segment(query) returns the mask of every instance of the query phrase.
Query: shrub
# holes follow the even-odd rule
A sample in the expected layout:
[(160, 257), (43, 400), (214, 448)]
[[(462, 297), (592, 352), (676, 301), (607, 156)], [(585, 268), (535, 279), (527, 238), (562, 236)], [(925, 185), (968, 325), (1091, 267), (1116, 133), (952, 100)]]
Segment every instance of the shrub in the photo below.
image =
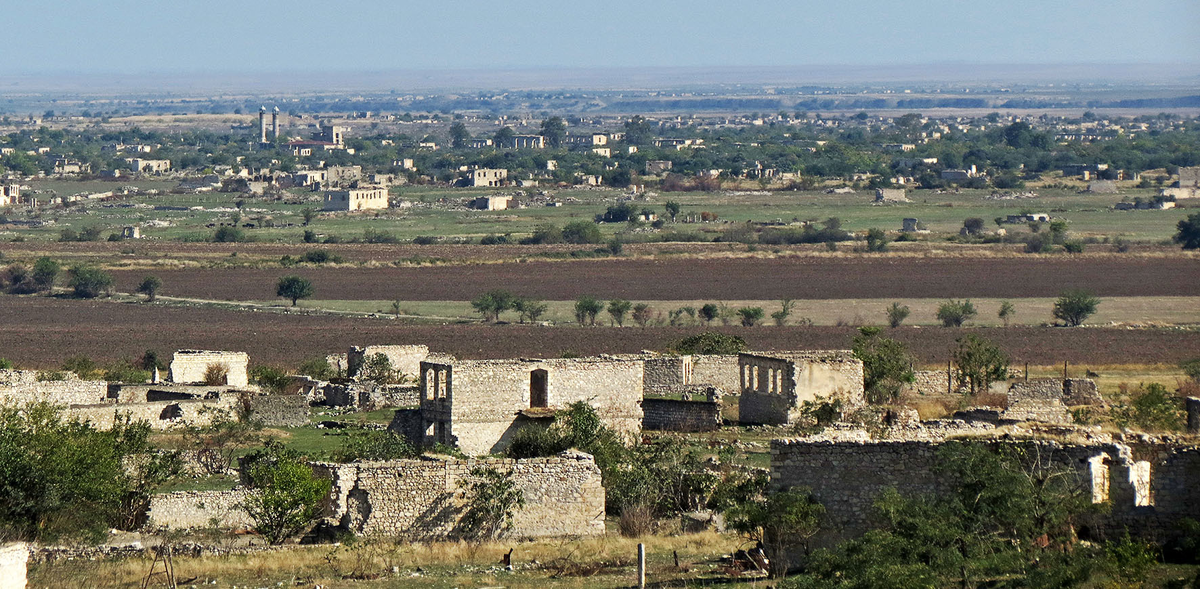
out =
[(296, 452), (287, 449), (277, 442), (269, 441), (265, 448), (248, 456), (245, 470), (250, 490), (242, 505), (255, 525), (255, 531), (261, 534), (272, 544), (276, 545), (304, 530), (317, 520), (320, 504), (331, 488), (331, 482), (317, 477)]
[(503, 312), (514, 308), (518, 299), (512, 292), (501, 289), (493, 289), (479, 296), (471, 302), (472, 307), (481, 314), (484, 320), (491, 321), (498, 321), (500, 316)]
[(523, 324), (525, 321), (536, 322), (548, 309), (548, 305), (542, 301), (525, 297), (517, 297), (512, 306), (513, 310), (517, 311), (519, 315), (519, 319)]
[(915, 376), (912, 368), (914, 360), (905, 344), (896, 340), (879, 336), (879, 329), (864, 327), (854, 339), (852, 349), (855, 357), (863, 362), (864, 378), (864, 388), (868, 402), (876, 403), (887, 403), (898, 399), (904, 384), (913, 382)]
[(791, 488), (734, 507), (729, 514), (730, 527), (762, 545), (769, 560), (769, 577), (774, 578), (783, 578), (791, 567), (791, 554), (800, 549), (808, 553), (808, 543), (820, 530), (820, 523), (826, 511), (807, 489)]
[(388, 357), (385, 354), (379, 353), (373, 355), (366, 359), (358, 373), (361, 378), (380, 384), (389, 384), (396, 383), (402, 380), (402, 376), (396, 371)]
[(707, 303), (700, 307), (698, 312), (701, 319), (707, 324), (719, 317), (720, 309), (717, 304)]
[(500, 472), (492, 467), (474, 467), (470, 472), (470, 479), (464, 479), (459, 483), (466, 497), (464, 513), (458, 524), (456, 531), (459, 536), (474, 542), (480, 542), (501, 537), (512, 528), (515, 513), (525, 505), (524, 492), (517, 487), (510, 472)]
[(215, 386), (226, 385), (228, 382), (228, 376), (229, 368), (226, 364), (220, 363), (214, 363), (206, 366), (204, 373), (203, 380), (204, 384), (208, 386)]
[(105, 294), (109, 294), (114, 281), (112, 274), (91, 266), (77, 266), (70, 270), (72, 277), (69, 284), (77, 298), (95, 298)]
[(306, 252), (301, 256), (299, 261), (306, 263), (316, 264), (333, 263), (342, 263), (344, 259), (340, 256), (323, 249), (317, 250), (310, 250)]
[(635, 323), (640, 327), (645, 328), (653, 317), (653, 311), (649, 304), (645, 303), (639, 303), (634, 305), (631, 316)]
[(1035, 253), (1047, 253), (1051, 251), (1052, 247), (1052, 239), (1040, 234), (1035, 234), (1028, 237), (1025, 242), (1024, 252), (1032, 254)]
[[(1112, 410), (1113, 420), (1121, 428), (1135, 427), (1149, 431), (1180, 431), (1186, 423), (1180, 400), (1169, 392), (1166, 387), (1158, 383), (1150, 383), (1129, 394), (1127, 400), (1115, 405)], [(1122, 386), (1123, 392), (1128, 387)]]
[(876, 228), (870, 228), (867, 233), (866, 237), (867, 251), (876, 253), (888, 251), (888, 241), (883, 230)]
[(1082, 253), (1085, 248), (1085, 244), (1081, 241), (1066, 241), (1063, 243), (1064, 249), (1067, 253)]
[(61, 265), (56, 261), (48, 257), (42, 257), (35, 262), (32, 272), (32, 279), (39, 290), (51, 290), (61, 272)]
[(298, 370), (299, 374), (308, 376), (318, 380), (329, 380), (337, 376), (336, 372), (325, 357), (321, 357), (308, 360), (301, 364)]
[(739, 316), (742, 326), (747, 327), (752, 327), (756, 325), (761, 321), (765, 314), (761, 307), (745, 307), (737, 309), (737, 315)]
[(623, 326), (624, 321), (626, 316), (634, 305), (629, 301), (621, 299), (612, 299), (608, 305), (607, 310), (613, 321), (619, 326)]
[(237, 242), (244, 242), (248, 240), (245, 232), (240, 228), (232, 226), (223, 226), (216, 229), (210, 241), (222, 243)]
[(1174, 243), (1181, 244), (1183, 250), (1191, 250), (1200, 249), (1200, 213), (1190, 214), (1186, 219), (1178, 221), (1177, 227), (1177, 231), (1173, 238)]
[(1066, 325), (1071, 327), (1080, 325), (1097, 310), (1100, 299), (1087, 290), (1070, 290), (1061, 294), (1054, 304), (1053, 315), (1056, 319), (1062, 320)]
[(672, 344), (671, 348), (675, 353), (684, 354), (735, 355), (747, 349), (747, 344), (741, 337), (714, 332), (707, 332), (683, 338)]
[(1012, 317), (1015, 316), (1015, 306), (1009, 301), (1002, 301), (998, 313), (998, 318), (1002, 321), (1004, 326), (1007, 327)]
[(777, 326), (782, 326), (786, 324), (786, 320), (790, 316), (795, 303), (793, 299), (783, 299), (781, 302), (781, 310), (772, 313), (771, 316)]
[(280, 394), (286, 386), (289, 380), (286, 372), (275, 367), (259, 365), (251, 368), (248, 375), (251, 382), (258, 385), (267, 392), (274, 394)]
[(968, 234), (974, 235), (982, 232), (986, 222), (981, 218), (975, 217), (964, 219), (963, 227)]
[(622, 510), (618, 520), (618, 529), (621, 536), (629, 538), (637, 538), (653, 533), (655, 520), (653, 511), (649, 505), (638, 504), (629, 506)]
[(373, 228), (364, 229), (363, 242), (370, 244), (392, 244), (399, 243), (399, 239), (392, 233), (386, 231)]
[(246, 448), (260, 444), (262, 440), (260, 433), (264, 425), (247, 415), (236, 415), (225, 409), (217, 407), (202, 407), (199, 414), (207, 419), (207, 424), (203, 425), (188, 423), (183, 430), (184, 445), (195, 454), (197, 461), (208, 474), (220, 474), (228, 471), (236, 455)]
[(896, 328), (900, 326), (905, 319), (909, 316), (910, 312), (909, 307), (900, 305), (898, 302), (894, 302), (891, 306), (886, 309), (886, 315), (888, 319), (888, 323), (891, 328)]
[(599, 227), (596, 223), (587, 221), (574, 221), (567, 224), (562, 228), (561, 233), (562, 240), (567, 243), (576, 244), (594, 244), (602, 242), (602, 236)]
[(82, 355), (68, 357), (63, 363), (61, 370), (73, 373), (82, 380), (90, 380), (100, 376), (98, 367), (94, 361), (87, 357)]
[(936, 318), (941, 321), (944, 327), (959, 327), (976, 316), (977, 312), (970, 300), (957, 301), (953, 300), (949, 300), (939, 306), (936, 314)]
[(523, 245), (554, 244), (563, 243), (564, 241), (562, 230), (552, 224), (545, 224), (536, 228), (531, 236), (520, 240), (519, 243)]

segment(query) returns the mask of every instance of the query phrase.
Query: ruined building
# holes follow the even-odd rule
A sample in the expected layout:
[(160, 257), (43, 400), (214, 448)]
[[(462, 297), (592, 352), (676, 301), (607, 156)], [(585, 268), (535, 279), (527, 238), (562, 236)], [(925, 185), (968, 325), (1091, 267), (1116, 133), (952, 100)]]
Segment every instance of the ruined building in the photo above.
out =
[(620, 432), (635, 434), (640, 431), (643, 413), (641, 407), (644, 370), (642, 361), (626, 361), (605, 357), (574, 359), (535, 359), (422, 362), (420, 366), (420, 405), (418, 409), (398, 412), (391, 428), (422, 444), (443, 444), (456, 446), (469, 456), (503, 452), (521, 427), (547, 424), (556, 411), (582, 400), (593, 406), (606, 426)]
[(790, 424), (799, 418), (805, 402), (815, 402), (839, 400), (848, 408), (865, 404), (862, 362), (854, 357), (850, 350), (743, 353), (739, 356), (740, 382), (739, 418), (743, 423), (766, 424)]

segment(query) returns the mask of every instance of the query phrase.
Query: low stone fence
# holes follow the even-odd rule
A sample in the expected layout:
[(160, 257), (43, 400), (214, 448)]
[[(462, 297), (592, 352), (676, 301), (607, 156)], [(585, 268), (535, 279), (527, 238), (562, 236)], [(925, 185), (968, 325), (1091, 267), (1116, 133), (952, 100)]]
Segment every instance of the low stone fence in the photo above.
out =
[(483, 467), (510, 474), (515, 485), (523, 494), (525, 505), (514, 516), (514, 526), (508, 536), (526, 538), (541, 537), (603, 535), (605, 495), (599, 470), (591, 456), (577, 452), (567, 452), (555, 457), (516, 460), (506, 459), (453, 460), (426, 459), (344, 464), (312, 463), (315, 472), (334, 481), (325, 515), (338, 526), (359, 534), (425, 540), (454, 538), (464, 533), (460, 524), (470, 501), (464, 486), (474, 480), (473, 469)]
[(38, 381), (38, 372), (26, 370), (0, 370), (0, 404), (22, 404), (34, 402), (47, 402), (62, 405), (102, 403), (108, 396), (108, 383), (104, 381), (79, 380), (74, 374), (67, 372), (62, 374), (66, 377), (61, 380)]
[(643, 429), (659, 431), (694, 432), (714, 431), (721, 426), (721, 403), (710, 401), (687, 401), (670, 399), (646, 398), (642, 401), (643, 417)]
[(239, 506), (246, 498), (246, 491), (241, 488), (222, 491), (184, 491), (154, 495), (151, 498), (146, 527), (152, 529), (183, 530), (214, 527), (225, 529), (251, 527), (253, 523), (246, 512)]

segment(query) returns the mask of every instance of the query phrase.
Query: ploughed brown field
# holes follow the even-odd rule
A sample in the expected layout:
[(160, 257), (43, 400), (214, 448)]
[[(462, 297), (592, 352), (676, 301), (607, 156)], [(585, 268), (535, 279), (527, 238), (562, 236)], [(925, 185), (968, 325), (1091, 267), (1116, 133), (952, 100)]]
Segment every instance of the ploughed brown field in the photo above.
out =
[[(131, 359), (150, 349), (163, 354), (182, 348), (221, 349), (249, 352), (253, 362), (293, 367), (307, 359), (345, 350), (350, 345), (393, 343), (421, 344), (465, 358), (558, 357), (567, 352), (583, 355), (663, 350), (680, 337), (699, 332), (700, 328), (595, 328), (467, 324), (437, 325), (405, 325), (390, 320), (262, 312), (29, 297), (0, 296), (0, 356), (25, 367), (51, 368), (73, 355), (85, 355), (100, 361)], [(905, 327), (887, 332), (909, 345), (923, 364), (944, 363), (956, 337), (972, 332), (997, 342), (1018, 362), (1046, 365), (1067, 361), (1080, 365), (1173, 363), (1200, 356), (1200, 331), (1171, 329), (1055, 328), (1022, 327), (958, 329)], [(718, 327), (713, 329), (742, 336), (754, 349), (825, 349), (849, 347), (855, 330), (847, 327)]]
[(1088, 289), (1100, 296), (1194, 296), (1200, 293), (1200, 259), (1183, 257), (1134, 257), (1112, 256), (1036, 258), (1032, 257), (791, 257), (771, 258), (724, 258), (668, 257), (657, 259), (613, 259), (574, 261), (547, 261), (414, 267), (260, 268), (115, 270), (118, 290), (131, 293), (146, 274), (155, 274), (163, 280), (162, 294), (216, 300), (268, 300), (275, 297), (275, 283), (282, 275), (295, 274), (311, 279), (318, 299), (357, 300), (469, 300), (490, 289), (501, 288), (544, 300), (570, 300), (582, 295), (639, 300), (733, 300), (873, 298), (1053, 297), (1070, 288)]

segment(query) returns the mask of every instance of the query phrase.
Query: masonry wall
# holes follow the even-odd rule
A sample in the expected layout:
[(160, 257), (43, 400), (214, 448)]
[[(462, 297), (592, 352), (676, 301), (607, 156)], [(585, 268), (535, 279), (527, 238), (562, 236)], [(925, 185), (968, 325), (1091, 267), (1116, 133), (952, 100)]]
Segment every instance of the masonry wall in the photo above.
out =
[(692, 361), (692, 384), (709, 384), (720, 388), (730, 394), (738, 394), (740, 389), (738, 355), (693, 355)]
[(341, 527), (362, 535), (377, 535), (416, 540), (433, 540), (457, 537), (461, 531), (459, 524), (469, 500), (462, 486), (472, 479), (469, 471), (479, 466), (512, 473), (512, 480), (524, 496), (525, 506), (515, 514), (511, 537), (534, 538), (538, 537), (602, 535), (604, 531), (604, 491), (599, 470), (590, 455), (574, 452), (555, 457), (518, 460), (498, 459), (476, 460), (409, 460), (347, 464), (315, 463), (314, 471), (333, 480), (333, 488), (326, 506), (326, 515)]
[(223, 491), (185, 491), (153, 495), (151, 499), (146, 528), (153, 529), (184, 530), (212, 527), (214, 520), (218, 528), (226, 529), (249, 528), (254, 524), (249, 516), (239, 504), (245, 500), (246, 492), (243, 488)]
[(270, 427), (302, 427), (310, 424), (310, 408), (307, 398), (302, 395), (255, 395), (248, 398), (254, 420), (255, 419)]
[[(635, 434), (640, 430), (643, 413), (640, 405), (644, 375), (643, 362), (600, 359), (555, 359), (551, 360), (490, 360), (457, 362), (451, 365), (423, 363), (421, 382), (422, 394), (421, 409), (427, 423), (446, 422), (448, 440), (470, 456), (502, 452), (522, 425), (520, 412), (531, 408), (531, 376), (534, 370), (546, 370), (548, 408), (564, 408), (576, 401), (584, 401), (592, 405), (605, 425), (620, 432)], [(446, 390), (436, 399), (430, 381), (430, 370), (435, 369), (447, 371)]]
[[(809, 488), (827, 510), (820, 545), (854, 537), (877, 525), (872, 506), (881, 492), (892, 487), (905, 496), (945, 494), (951, 482), (936, 470), (942, 442), (920, 441), (823, 441), (773, 440), (771, 448), (771, 488), (776, 490), (796, 486)], [(1200, 514), (1197, 485), (1200, 481), (1200, 454), (1195, 448), (1153, 444), (1147, 445), (1099, 444), (1077, 445), (1030, 441), (1003, 443), (1025, 450), (1025, 455), (1064, 466), (1075, 472), (1078, 484), (1098, 502), (1109, 501), (1112, 509), (1096, 531), (1102, 534), (1120, 534), (1127, 526), (1132, 532), (1157, 539), (1171, 533), (1178, 519)], [(1002, 442), (987, 441), (994, 446)]]
[(205, 373), (210, 365), (223, 365), (228, 368), (227, 385), (235, 387), (245, 387), (249, 384), (247, 371), (249, 358), (245, 352), (205, 351), (203, 350), (181, 350), (174, 353), (170, 368), (170, 378), (173, 383), (203, 383), (205, 379)]
[(647, 357), (643, 360), (644, 364), (644, 373), (643, 390), (644, 394), (666, 394), (690, 384), (689, 380), (692, 370), (692, 356), (663, 356), (661, 357)]
[(7, 543), (0, 546), (0, 589), (25, 589), (27, 585), (27, 564), (30, 554), (29, 546), (23, 543)]
[(384, 354), (389, 360), (394, 370), (410, 377), (416, 377), (420, 369), (420, 363), (429, 356), (429, 348), (424, 345), (371, 345), (363, 347), (352, 347), (347, 355), (348, 376), (353, 377), (365, 360), (378, 354)]
[(59, 381), (37, 381), (37, 371), (17, 370), (0, 370), (0, 404), (24, 404), (34, 402), (49, 402), (62, 405), (97, 403), (103, 402), (107, 398), (108, 390), (108, 383), (104, 381), (94, 381), (80, 380), (70, 373), (64, 373), (69, 378)]
[(211, 423), (213, 414), (202, 410), (207, 407), (219, 408), (231, 411), (235, 410), (239, 401), (236, 396), (228, 395), (219, 400), (202, 400), (198, 399), (122, 404), (110, 403), (86, 405), (74, 405), (66, 409), (65, 415), (91, 422), (97, 429), (110, 429), (118, 416), (129, 415), (133, 421), (143, 420), (148, 422), (152, 429), (161, 431), (189, 423), (202, 426)]
[(838, 350), (779, 354), (741, 354), (738, 361), (741, 374), (741, 396), (739, 400), (739, 420), (745, 423), (778, 424), (792, 423), (799, 418), (803, 403), (838, 398), (851, 408), (864, 404), (863, 375), (863, 364), (848, 351)]
[(642, 400), (643, 418), (643, 430), (687, 432), (701, 432), (718, 430), (721, 424), (721, 403), (708, 401), (686, 401), (670, 399), (646, 398)]

